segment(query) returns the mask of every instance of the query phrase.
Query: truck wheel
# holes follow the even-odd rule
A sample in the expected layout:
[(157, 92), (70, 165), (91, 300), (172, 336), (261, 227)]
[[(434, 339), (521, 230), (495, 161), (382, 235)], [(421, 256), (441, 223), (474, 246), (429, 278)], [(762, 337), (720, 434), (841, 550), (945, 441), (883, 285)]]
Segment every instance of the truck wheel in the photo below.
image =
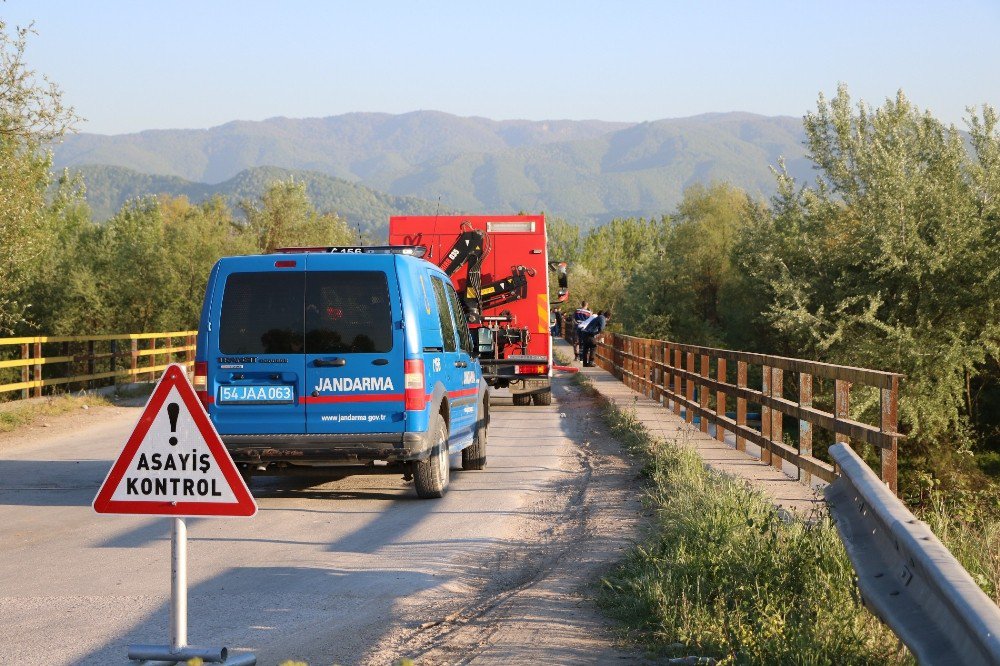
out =
[(433, 429), (435, 443), (430, 456), (417, 462), (414, 466), (414, 483), (418, 497), (423, 498), (440, 498), (445, 494), (449, 481), (448, 435), (447, 427), (439, 414), (434, 422)]
[(516, 406), (526, 406), (531, 404), (531, 394), (513, 394), (513, 404)]
[(552, 404), (552, 394), (551, 389), (546, 391), (538, 393), (533, 394), (533, 401), (536, 406), (548, 406)]
[(488, 414), (485, 402), (481, 407), (481, 417), (478, 421), (472, 445), (462, 450), (462, 470), (480, 470), (486, 468), (486, 457), (488, 421)]

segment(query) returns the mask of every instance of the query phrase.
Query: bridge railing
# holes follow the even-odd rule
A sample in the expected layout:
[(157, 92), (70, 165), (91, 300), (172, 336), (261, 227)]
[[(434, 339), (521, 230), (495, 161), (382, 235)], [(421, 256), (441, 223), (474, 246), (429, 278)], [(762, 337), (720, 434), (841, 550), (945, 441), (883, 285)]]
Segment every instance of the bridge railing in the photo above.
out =
[(85, 336), (44, 336), (0, 338), (0, 399), (9, 398), (11, 393), (20, 392), (19, 398), (39, 397), (56, 388), (84, 388), (113, 384), (122, 380), (134, 381), (152, 380), (171, 363), (181, 363), (190, 368), (194, 361), (196, 331), (164, 332)]
[[(697, 416), (701, 431), (708, 433), (714, 424), (716, 438), (724, 442), (728, 432), (734, 436), (736, 448), (745, 452), (747, 441), (759, 447), (762, 461), (780, 468), (784, 459), (797, 468), (800, 481), (811, 485), (813, 475), (829, 483), (838, 477), (836, 466), (813, 455), (814, 428), (821, 428), (832, 434), (834, 443), (864, 442), (878, 449), (881, 465), (880, 479), (897, 493), (898, 409), (900, 374), (791, 358), (689, 345), (606, 332), (598, 348), (597, 363), (635, 390), (663, 403), (691, 424)], [(865, 401), (878, 400), (879, 423), (871, 424), (849, 418), (852, 390), (863, 387)], [(814, 404), (814, 379), (832, 384), (832, 399), (829, 412)], [(760, 405), (759, 427), (748, 424), (748, 405)], [(785, 416), (797, 420), (798, 430), (786, 439), (784, 428)], [(793, 394), (790, 398), (784, 382), (789, 377)]]

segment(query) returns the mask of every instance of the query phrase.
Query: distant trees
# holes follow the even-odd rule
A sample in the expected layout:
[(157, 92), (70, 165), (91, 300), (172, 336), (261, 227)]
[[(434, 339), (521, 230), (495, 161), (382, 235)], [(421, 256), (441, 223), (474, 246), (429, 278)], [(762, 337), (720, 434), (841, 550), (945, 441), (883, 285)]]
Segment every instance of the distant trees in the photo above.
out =
[(259, 202), (244, 201), (243, 209), (252, 213), (248, 219), (239, 217), (219, 197), (195, 206), (185, 197), (149, 197), (132, 200), (104, 224), (93, 223), (78, 183), (62, 178), (54, 198), (41, 217), (30, 277), (15, 292), (24, 319), (13, 328), (18, 331), (69, 335), (76, 334), (189, 329), (197, 326), (207, 279), (213, 264), (221, 256), (256, 253), (279, 246), (345, 244), (353, 240), (345, 224), (335, 215), (317, 213), (299, 185), (285, 182), (273, 183)]

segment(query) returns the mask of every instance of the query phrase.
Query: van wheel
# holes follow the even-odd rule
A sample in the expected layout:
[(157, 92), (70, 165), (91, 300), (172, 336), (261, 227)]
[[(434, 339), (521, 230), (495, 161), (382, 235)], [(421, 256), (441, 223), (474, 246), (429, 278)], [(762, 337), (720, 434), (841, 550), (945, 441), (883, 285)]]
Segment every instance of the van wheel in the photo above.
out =
[(474, 436), (473, 443), (462, 451), (462, 470), (483, 470), (486, 466), (486, 453), (488, 432), (488, 414), (485, 402), (481, 407), (481, 417), (478, 422)]
[(550, 390), (539, 393), (534, 393), (533, 398), (534, 404), (537, 406), (548, 406), (552, 404), (552, 394), (551, 390)]
[(429, 457), (416, 462), (414, 466), (414, 484), (419, 498), (440, 498), (446, 493), (449, 480), (448, 431), (440, 415), (434, 421), (433, 431), (435, 444)]
[(513, 404), (516, 406), (526, 406), (531, 404), (531, 394), (513, 394)]

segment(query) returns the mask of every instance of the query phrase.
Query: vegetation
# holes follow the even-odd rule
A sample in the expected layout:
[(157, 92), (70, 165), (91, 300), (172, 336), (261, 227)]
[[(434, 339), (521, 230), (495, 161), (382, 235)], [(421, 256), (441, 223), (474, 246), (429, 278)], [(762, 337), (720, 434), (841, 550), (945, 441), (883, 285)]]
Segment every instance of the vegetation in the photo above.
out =
[(78, 395), (63, 395), (45, 399), (41, 402), (18, 402), (3, 406), (0, 410), (0, 432), (10, 432), (22, 427), (42, 422), (45, 418), (78, 411), (82, 409), (99, 406), (108, 406), (112, 403), (102, 396), (90, 394), (80, 394)]
[(359, 227), (365, 236), (382, 241), (387, 234), (388, 218), (393, 215), (429, 215), (449, 210), (437, 203), (413, 197), (395, 196), (376, 191), (362, 185), (314, 171), (259, 167), (244, 170), (227, 180), (216, 184), (195, 183), (178, 177), (149, 175), (121, 167), (102, 165), (89, 165), (70, 168), (71, 175), (79, 176), (85, 186), (85, 198), (95, 220), (102, 222), (112, 217), (129, 200), (155, 193), (167, 194), (173, 197), (187, 197), (192, 203), (201, 203), (220, 196), (229, 207), (238, 210), (242, 202), (260, 199), (275, 181), (291, 181), (304, 185), (308, 198), (319, 211), (335, 211), (347, 221), (351, 229), (356, 233)]
[(727, 664), (794, 663), (807, 664), (866, 664), (911, 663), (905, 655), (886, 653), (897, 642), (891, 631), (865, 610), (855, 592), (853, 570), (831, 521), (824, 517), (810, 522), (782, 519), (768, 499), (741, 481), (709, 471), (695, 451), (678, 443), (653, 439), (632, 414), (608, 406), (604, 413), (614, 435), (642, 458), (647, 485), (646, 501), (656, 518), (649, 540), (633, 549), (616, 569), (602, 581), (599, 603), (622, 623), (625, 636), (663, 655), (711, 657)]
[(61, 91), (53, 84), (44, 79), (40, 80), (23, 60), (30, 28), (17, 28), (11, 35), (5, 22), (0, 18), (0, 120), (0, 331), (21, 321), (27, 304), (17, 296), (19, 292), (31, 280), (30, 268), (40, 246), (45, 207), (45, 193), (49, 180), (50, 157), (40, 149), (47, 142), (62, 135), (75, 119), (72, 109), (63, 105)]
[[(990, 107), (970, 111), (968, 136), (916, 108), (902, 93), (876, 109), (854, 104), (843, 86), (831, 101), (821, 96), (816, 109), (804, 119), (808, 153), (816, 168), (815, 182), (801, 185), (781, 167), (776, 171), (777, 193), (769, 202), (756, 200), (734, 187), (723, 183), (688, 188), (674, 215), (653, 225), (642, 220), (616, 220), (619, 229), (642, 228), (650, 231), (640, 244), (622, 254), (619, 240), (598, 229), (575, 237), (561, 226), (554, 245), (573, 249), (572, 281), (575, 297), (588, 297), (596, 307), (613, 306), (618, 328), (639, 335), (895, 371), (905, 374), (900, 406), (901, 426), (907, 438), (901, 448), (901, 489), (910, 500), (927, 504), (936, 492), (945, 491), (953, 500), (1000, 507), (1000, 495), (975, 464), (977, 455), (988, 471), (1000, 454), (1000, 137), (997, 113)], [(871, 417), (877, 402), (860, 400), (852, 408), (854, 417)]]

